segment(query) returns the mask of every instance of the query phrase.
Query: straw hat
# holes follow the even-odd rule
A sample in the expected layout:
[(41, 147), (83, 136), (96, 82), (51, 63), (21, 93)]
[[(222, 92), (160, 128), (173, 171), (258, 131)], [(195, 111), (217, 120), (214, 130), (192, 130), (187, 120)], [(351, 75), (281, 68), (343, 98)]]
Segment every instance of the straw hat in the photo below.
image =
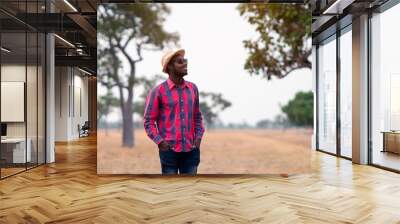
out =
[(166, 52), (162, 58), (161, 62), (162, 66), (162, 71), (165, 73), (167, 73), (167, 66), (171, 59), (176, 55), (180, 55), (184, 57), (185, 53), (185, 50), (183, 49), (179, 49), (177, 50), (170, 50)]

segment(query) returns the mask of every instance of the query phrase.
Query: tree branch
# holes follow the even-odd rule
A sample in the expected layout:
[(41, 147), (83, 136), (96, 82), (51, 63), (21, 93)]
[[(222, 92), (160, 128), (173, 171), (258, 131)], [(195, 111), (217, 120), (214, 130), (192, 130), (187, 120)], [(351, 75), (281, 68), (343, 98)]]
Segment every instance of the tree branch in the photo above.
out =
[(133, 61), (136, 62), (134, 63), (142, 61), (143, 59), (141, 52), (142, 48), (142, 44), (136, 44), (136, 48), (137, 46), (136, 50), (139, 58)]
[(295, 70), (301, 69), (304, 68), (308, 68), (310, 67), (303, 65), (305, 66), (299, 66), (293, 67), (284, 73), (280, 76), (277, 78), (283, 78), (285, 77)]
[(100, 79), (100, 83), (105, 86), (105, 87), (110, 89), (118, 85), (116, 84), (118, 83), (113, 83), (107, 82), (103, 80)]

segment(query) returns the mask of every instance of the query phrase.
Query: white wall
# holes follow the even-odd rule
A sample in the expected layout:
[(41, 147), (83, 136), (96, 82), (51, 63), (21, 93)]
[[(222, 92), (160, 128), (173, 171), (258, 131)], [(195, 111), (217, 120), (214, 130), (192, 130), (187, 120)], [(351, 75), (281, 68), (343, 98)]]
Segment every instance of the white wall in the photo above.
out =
[[(74, 76), (74, 96), (72, 96), (74, 99), (74, 105), (72, 116), (73, 114), (72, 125), (73, 129), (72, 127), (71, 133), (72, 135), (77, 137), (79, 133), (77, 128), (78, 124), (83, 125), (85, 121), (88, 121), (88, 77), (86, 76), (81, 76), (81, 74), (78, 70), (74, 70), (75, 75)], [(78, 74), (77, 76), (77, 72), (79, 72)]]
[[(25, 77), (26, 73), (26, 65), (10, 64), (3, 65), (1, 67), (1, 81), (4, 82), (22, 82), (26, 83)], [(8, 130), (8, 136), (11, 137), (25, 137), (25, 122), (21, 121), (23, 122), (7, 122), (8, 126), (7, 128)], [(2, 108), (0, 109), (3, 111), (2, 115), (5, 111), (10, 109), (8, 108)], [(23, 110), (23, 114), (24, 112), (24, 108), (20, 108)], [(2, 96), (2, 98), (6, 97), (7, 96)]]
[(88, 78), (81, 72), (78, 69), (70, 67), (56, 67), (56, 80), (55, 87), (56, 85), (55, 98), (55, 122), (56, 126), (55, 139), (57, 141), (70, 141), (79, 137), (78, 128), (78, 124), (82, 126), (88, 119)]
[[(31, 150), (32, 159), (31, 161), (36, 162), (37, 157), (39, 159), (38, 163), (44, 163), (45, 143), (44, 136), (45, 132), (44, 128), (45, 124), (44, 115), (44, 94), (45, 90), (43, 88), (44, 85), (43, 80), (44, 75), (42, 72), (41, 66), (35, 66), (22, 64), (13, 64), (2, 64), (1, 68), (2, 94), (1, 98), (4, 99), (10, 98), (9, 94), (20, 94), (19, 100), (23, 102), (17, 102), (15, 98), (7, 105), (2, 100), (2, 115), (12, 113), (19, 114), (18, 119), (20, 121), (6, 121), (7, 127), (7, 138), (24, 138), (26, 135), (29, 140)], [(25, 84), (22, 88), (14, 89), (14, 93), (4, 88), (4, 84), (8, 82), (13, 83)], [(24, 94), (26, 89), (26, 100)], [(19, 104), (19, 106), (14, 105), (12, 104)], [(24, 118), (26, 112), (26, 120)], [(4, 117), (1, 118), (4, 122)], [(16, 88), (16, 86), (11, 87)]]
[(69, 114), (68, 107), (69, 109), (68, 100), (69, 100), (68, 91), (70, 81), (69, 70), (67, 67), (56, 67), (55, 70), (55, 141), (68, 141), (68, 120)]
[[(46, 85), (46, 130), (46, 163), (50, 163), (55, 162), (55, 111), (55, 50), (55, 43), (54, 34), (48, 33), (46, 36), (46, 75), (45, 79)], [(52, 12), (54, 8), (51, 3), (47, 0), (46, 5)]]
[[(27, 119), (28, 123), (23, 121), (21, 122), (7, 122), (7, 137), (25, 137), (26, 127), (24, 126), (28, 125), (28, 138), (35, 130), (35, 137), (36, 135), (36, 126), (37, 120), (36, 109), (37, 105), (36, 92), (36, 80), (32, 80), (31, 74), (33, 73), (36, 74), (36, 67), (14, 64), (3, 64), (1, 67), (1, 82), (22, 82), (27, 83), (25, 79), (26, 77), (26, 72), (28, 72), (28, 83), (31, 88), (27, 88), (27, 108)], [(1, 108), (1, 110), (10, 110), (10, 108)], [(20, 109), (24, 110), (24, 107)]]

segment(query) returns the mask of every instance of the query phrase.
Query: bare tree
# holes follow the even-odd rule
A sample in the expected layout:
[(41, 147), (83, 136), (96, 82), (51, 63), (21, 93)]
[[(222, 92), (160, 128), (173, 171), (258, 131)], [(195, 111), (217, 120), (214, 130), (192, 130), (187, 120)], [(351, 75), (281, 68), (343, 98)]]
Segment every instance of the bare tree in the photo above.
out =
[[(170, 11), (165, 4), (104, 4), (99, 6), (98, 19), (98, 31), (100, 42), (99, 47), (99, 56), (103, 56), (110, 65), (106, 66), (105, 72), (99, 76), (100, 82), (104, 85), (112, 88), (116, 87), (118, 89), (123, 128), (122, 145), (126, 147), (134, 147), (133, 110), (134, 87), (137, 83), (136, 76), (136, 65), (143, 60), (142, 54), (143, 50), (162, 50), (167, 44), (176, 44), (179, 39), (178, 34), (165, 31), (162, 25)], [(121, 67), (121, 62), (120, 55), (129, 63), (129, 72), (125, 73)], [(129, 51), (132, 46), (136, 51)]]

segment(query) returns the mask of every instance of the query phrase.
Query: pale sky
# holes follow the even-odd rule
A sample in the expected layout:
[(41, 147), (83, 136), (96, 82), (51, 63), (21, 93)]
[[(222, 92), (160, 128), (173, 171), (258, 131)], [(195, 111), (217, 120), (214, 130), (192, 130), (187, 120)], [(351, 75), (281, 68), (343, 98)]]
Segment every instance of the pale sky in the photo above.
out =
[[(311, 70), (306, 69), (294, 71), (284, 79), (275, 79), (268, 81), (258, 76), (251, 76), (243, 67), (248, 54), (241, 41), (258, 36), (252, 26), (241, 16), (236, 8), (238, 4), (228, 3), (212, 4), (196, 3), (173, 3), (167, 4), (172, 10), (165, 23), (165, 30), (172, 32), (178, 32), (180, 36), (180, 46), (186, 50), (186, 57), (188, 61), (188, 74), (185, 79), (194, 83), (198, 86), (200, 91), (215, 92), (222, 93), (223, 97), (232, 102), (232, 106), (220, 114), (220, 119), (225, 123), (233, 122), (238, 123), (245, 121), (253, 125), (261, 119), (272, 119), (281, 112), (279, 104), (284, 105), (300, 90), (307, 91), (312, 89), (312, 75)], [(152, 76), (156, 74), (163, 74), (167, 79), (168, 75), (161, 72), (161, 58), (164, 52), (143, 52), (144, 60), (137, 65), (137, 76)], [(136, 91), (136, 96), (140, 93)]]

